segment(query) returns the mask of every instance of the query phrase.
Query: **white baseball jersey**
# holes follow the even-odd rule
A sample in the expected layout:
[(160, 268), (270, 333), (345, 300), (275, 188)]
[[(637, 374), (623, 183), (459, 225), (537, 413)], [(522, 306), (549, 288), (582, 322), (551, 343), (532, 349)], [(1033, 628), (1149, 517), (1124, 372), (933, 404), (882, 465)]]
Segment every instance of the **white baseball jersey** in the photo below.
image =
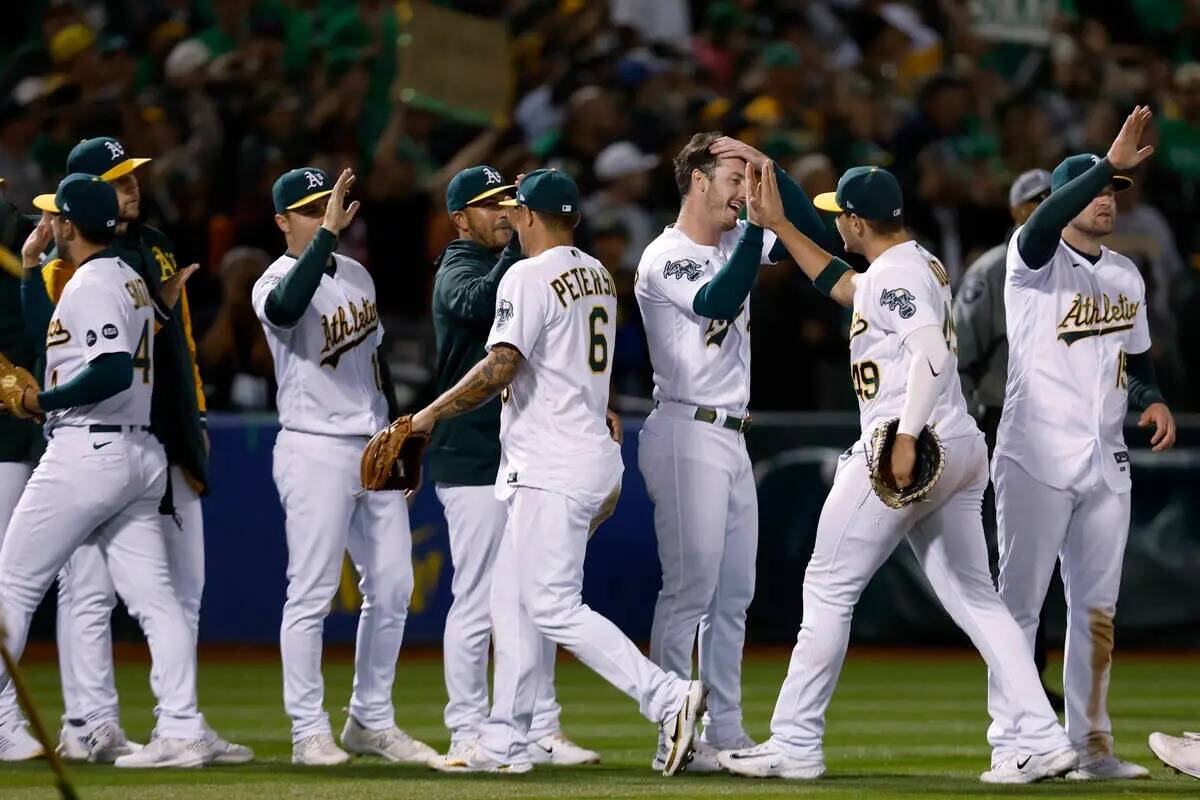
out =
[(616, 486), (623, 469), (619, 446), (612, 440), (606, 423), (611, 367), (611, 349), (616, 319), (616, 288), (610, 275), (601, 263), (574, 246), (560, 246), (512, 265), (498, 286), (495, 320), (486, 345), (489, 350), (502, 343), (515, 347), (527, 360), (502, 395), (501, 428), (501, 461), (497, 477), (497, 497), (507, 499), (518, 485), (558, 492), (589, 503), (605, 499)]
[(45, 429), (48, 434), (59, 426), (85, 426), (96, 424), (149, 426), (153, 373), (154, 306), (146, 283), (135, 270), (116, 256), (102, 254), (84, 262), (66, 285), (47, 329), (44, 387), (51, 388), (65, 384), (98, 356), (109, 353), (129, 353), (133, 356), (134, 378), (130, 387), (98, 403), (48, 412)]
[(1029, 268), (1022, 260), (1018, 246), (1019, 230), (1009, 242), (1005, 287), (1006, 322), (1010, 351), (1006, 396), (997, 437), (996, 453), (1013, 459), (1038, 480), (1059, 490), (1075, 485), (1098, 466), (1111, 490), (1126, 491), (1130, 488), (1129, 458), (1123, 436), (1123, 422), (1127, 409), (1125, 356), (1147, 351), (1151, 344), (1146, 313), (1144, 280), (1131, 260), (1105, 247), (1095, 265), (1061, 241), (1051, 260), (1037, 271)]
[(314, 434), (370, 436), (388, 424), (386, 402), (377, 360), (377, 349), (383, 338), (383, 329), (378, 313), (373, 280), (361, 263), (336, 253), (334, 275), (324, 274), (310, 304), (299, 321), (288, 329), (270, 323), (265, 310), (268, 295), (294, 265), (297, 258), (286, 254), (277, 259), (253, 285), (252, 304), (262, 324), (274, 360), (280, 423), (284, 429)]
[[(696, 294), (729, 259), (747, 223), (740, 220), (736, 227), (724, 233), (716, 246), (701, 245), (670, 225), (644, 250), (635, 281), (635, 294), (645, 326), (653, 370), (655, 400), (717, 408), (735, 416), (743, 416), (749, 403), (750, 379), (750, 312), (748, 299), (734, 320), (709, 320), (694, 313), (692, 306)], [(777, 239), (772, 231), (764, 231), (761, 263), (771, 263), (768, 254)]]
[(873, 261), (867, 271), (857, 277), (850, 334), (851, 376), (859, 402), (863, 441), (868, 440), (879, 422), (901, 415), (908, 390), (908, 376), (912, 355), (904, 345), (905, 338), (914, 330), (933, 324), (942, 330), (954, 360), (945, 368), (952, 371), (949, 382), (938, 399), (927, 424), (944, 439), (978, 433), (978, 428), (968, 413), (958, 374), (949, 274), (938, 259), (913, 240), (890, 248)]

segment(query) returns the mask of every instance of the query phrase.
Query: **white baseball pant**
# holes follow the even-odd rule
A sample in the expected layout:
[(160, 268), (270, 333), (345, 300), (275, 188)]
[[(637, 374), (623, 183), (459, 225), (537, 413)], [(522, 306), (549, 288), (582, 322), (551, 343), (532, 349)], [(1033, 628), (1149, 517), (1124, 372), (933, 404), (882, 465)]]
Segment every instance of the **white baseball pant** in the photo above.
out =
[[(492, 624), (490, 601), (493, 568), (508, 516), (507, 504), (496, 498), (494, 485), (437, 484), (436, 492), (446, 514), (453, 573), (451, 588), (453, 600), (447, 615), (443, 638), (445, 682), (449, 699), (444, 712), (444, 721), (455, 742), (475, 739), (489, 711), (488, 666)], [(538, 691), (528, 738), (535, 741), (559, 730), (560, 707), (555, 698), (554, 683), (556, 644), (544, 638), (542, 660), (538, 666)]]
[[(1034, 642), (1039, 616), (1056, 560), (1060, 559), (1068, 612), (1064, 670), (1063, 674), (1067, 735), (1084, 761), (1113, 754), (1112, 726), (1106, 706), (1113, 647), (1113, 625), (1129, 526), (1131, 494), (1112, 492), (1097, 469), (1090, 485), (1060, 490), (1039, 482), (1015, 461), (1003, 456), (995, 458), (994, 471), (998, 528), (1000, 594), (1030, 643)], [(1006, 686), (989, 675), (989, 710), (994, 720), (988, 735), (993, 748), (993, 762), (1006, 757), (1018, 748), (1013, 722), (1013, 698)]]
[[(2, 547), (9, 521), (35, 465), (24, 462), (0, 462), (0, 547)], [(0, 691), (0, 718), (4, 718), (17, 707), (15, 689), (10, 681)]]
[[(57, 644), (64, 701), (63, 721), (81, 735), (105, 722), (119, 723), (119, 701), (116, 689), (112, 650), (111, 617), (117, 598), (112, 579), (100, 549), (95, 542), (85, 542), (74, 553), (58, 577)], [(201, 598), (204, 585), (204, 551), (202, 506), (200, 497), (188, 482), (181, 467), (172, 465), (170, 473), (176, 518), (159, 514), (172, 587), (183, 610), (191, 632), (193, 649), (197, 639)], [(152, 670), (151, 681), (158, 676)]]
[[(86, 541), (95, 542), (120, 595), (146, 635), (153, 662), (151, 687), (158, 699), (156, 734), (168, 738), (196, 739), (205, 735), (204, 721), (197, 708), (195, 651), (186, 618), (173, 592), (158, 510), (165, 485), (167, 465), (161, 445), (148, 432), (94, 433), (84, 428), (60, 428), (55, 432), (14, 513), (0, 555), (0, 602), (6, 618), (9, 648), (17, 658), (23, 651), (32, 614), (53, 580), (79, 545)], [(0, 682), (9, 682), (0, 669)]]
[(519, 486), (508, 500), (509, 516), (493, 570), (492, 595), (495, 659), (494, 697), (491, 715), (482, 727), (477, 746), (490, 758), (509, 764), (528, 763), (528, 735), (541, 681), (542, 640), (547, 638), (571, 651), (585, 665), (638, 702), (640, 712), (649, 720), (660, 725), (679, 711), (687, 691), (687, 682), (653, 664), (613, 623), (582, 602), (584, 560), (589, 533), (609, 501), (615, 504), (618, 485), (607, 502), (585, 504), (560, 493)]
[(1032, 646), (1005, 607), (991, 581), (982, 526), (981, 501), (988, 479), (986, 446), (982, 435), (944, 439), (947, 466), (926, 501), (897, 510), (886, 507), (871, 489), (862, 443), (840, 458), (834, 484), (822, 510), (813, 554), (806, 571), (803, 590), (803, 622), (771, 723), (772, 737), (793, 758), (821, 760), (824, 717), (845, 657), (853, 609), (868, 581), (905, 537), (944, 608), (969, 637), (995, 675), (1011, 693), (1019, 749), (1036, 755), (1068, 746), (1068, 740), (1045, 696), (1033, 660)]
[(718, 749), (737, 744), (744, 736), (741, 702), (741, 669), (747, 610), (754, 595), (758, 529), (757, 497), (752, 468), (742, 433), (694, 420), (695, 408), (664, 402), (649, 415), (639, 436), (639, 466), (652, 500), (663, 583), (655, 605), (649, 655), (656, 664), (689, 680), (693, 673), (693, 649), (698, 645), (699, 678), (709, 690), (702, 740)]
[(344, 553), (348, 550), (360, 577), (359, 588), (363, 597), (356, 642), (355, 674), (349, 709), (352, 716), (368, 730), (385, 730), (395, 725), (392, 688), (414, 581), (407, 505), (401, 491), (364, 492), (360, 479), (360, 457), (369, 438), (357, 436), (325, 436), (282, 430), (274, 448), (273, 475), (285, 510), (288, 553), (288, 587), (281, 628), (285, 707), (292, 720), (293, 741), (332, 731), (323, 705), (324, 686), (321, 668), (323, 626), (339, 585)]

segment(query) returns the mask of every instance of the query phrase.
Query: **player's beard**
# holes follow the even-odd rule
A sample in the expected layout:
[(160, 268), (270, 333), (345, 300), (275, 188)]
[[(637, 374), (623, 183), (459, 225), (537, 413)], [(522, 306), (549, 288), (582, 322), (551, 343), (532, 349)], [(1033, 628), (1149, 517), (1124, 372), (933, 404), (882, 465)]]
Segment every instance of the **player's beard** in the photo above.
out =
[(1112, 211), (1103, 216), (1098, 213), (1090, 214), (1086, 218), (1082, 217), (1077, 218), (1070, 223), (1077, 231), (1091, 238), (1102, 238), (1111, 234), (1114, 228), (1116, 212)]

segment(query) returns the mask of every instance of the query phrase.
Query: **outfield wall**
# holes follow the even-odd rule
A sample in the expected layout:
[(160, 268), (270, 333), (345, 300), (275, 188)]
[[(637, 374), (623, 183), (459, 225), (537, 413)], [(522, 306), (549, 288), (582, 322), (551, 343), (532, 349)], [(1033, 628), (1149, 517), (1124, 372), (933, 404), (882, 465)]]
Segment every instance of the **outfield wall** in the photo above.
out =
[[(278, 428), (272, 417), (216, 416), (209, 421), (212, 440), (212, 492), (205, 502), (207, 577), (200, 633), (205, 642), (276, 642), (286, 583), (283, 515), (271, 476), (271, 451)], [(1200, 505), (1200, 424), (1189, 424), (1181, 436), (1181, 446), (1164, 456), (1133, 448), (1135, 466), (1133, 520), (1118, 616), (1120, 647), (1200, 647), (1200, 529), (1195, 522)], [(834, 413), (761, 416), (747, 438), (756, 467), (761, 523), (758, 588), (750, 614), (750, 644), (786, 644), (793, 640), (801, 615), (801, 580), (812, 546), (816, 523), (839, 454), (857, 435), (857, 417)], [(626, 418), (624, 491), (614, 517), (601, 528), (588, 550), (584, 599), (637, 639), (647, 639), (659, 577), (650, 504), (635, 461), (640, 418)], [(872, 581), (854, 618), (853, 641), (864, 644), (950, 644), (966, 642), (937, 604), (908, 549), (902, 546)], [(409, 643), (438, 642), (450, 600), (450, 567), (446, 525), (431, 485), (424, 486), (412, 505), (416, 586), (406, 636)], [(349, 565), (325, 631), (330, 641), (352, 642), (359, 599)], [(1063, 612), (1061, 589), (1052, 586), (1051, 643), (1061, 639)], [(1129, 443), (1145, 442), (1146, 434), (1132, 428)]]

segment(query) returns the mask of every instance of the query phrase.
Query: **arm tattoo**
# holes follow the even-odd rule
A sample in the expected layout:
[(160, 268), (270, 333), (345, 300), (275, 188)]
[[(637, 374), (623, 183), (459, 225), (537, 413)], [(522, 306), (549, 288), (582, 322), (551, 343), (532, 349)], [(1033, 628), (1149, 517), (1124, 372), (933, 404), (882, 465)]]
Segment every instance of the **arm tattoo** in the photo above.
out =
[(435, 421), (465, 413), (482, 405), (507, 387), (515, 378), (517, 372), (526, 360), (515, 347), (499, 343), (453, 387), (441, 395), (428, 409)]

